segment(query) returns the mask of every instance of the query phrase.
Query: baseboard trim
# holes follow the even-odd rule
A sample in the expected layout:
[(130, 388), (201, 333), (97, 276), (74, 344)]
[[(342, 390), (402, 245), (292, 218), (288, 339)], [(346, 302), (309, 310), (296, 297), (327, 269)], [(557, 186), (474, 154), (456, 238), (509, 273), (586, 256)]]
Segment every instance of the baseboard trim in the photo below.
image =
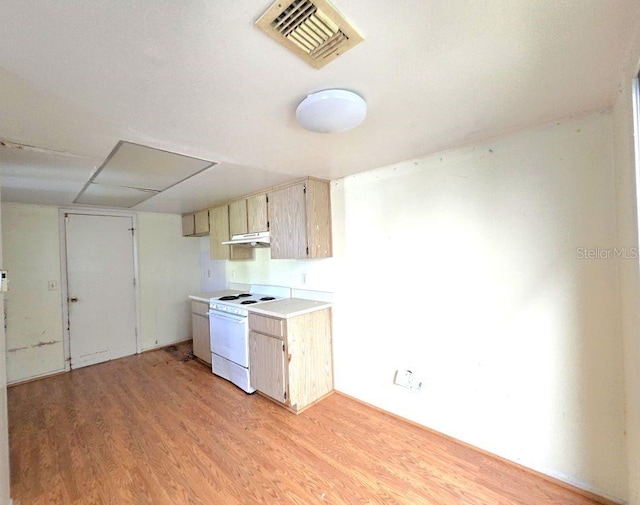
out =
[(145, 348), (141, 350), (141, 354), (144, 353), (150, 352), (167, 348), (173, 346), (190, 342), (192, 342), (192, 338), (187, 338), (189, 339), (180, 340), (175, 342), (167, 343), (163, 343), (163, 344), (147, 348)]
[[(72, 370), (59, 369), (55, 371), (28, 378), (10, 382), (7, 383), (7, 388), (21, 385), (40, 380), (49, 378), (67, 373)], [(143, 349), (139, 354), (163, 349), (175, 345), (191, 342), (192, 338), (189, 338), (170, 343), (166, 343), (149, 348)], [(122, 356), (122, 358), (116, 358), (118, 359), (122, 359), (130, 356)], [(86, 366), (92, 366), (103, 362), (90, 365)], [(135, 356), (137, 354), (132, 354), (131, 356)]]
[(459, 445), (473, 450), (488, 457), (493, 458), (503, 463), (543, 479), (551, 483), (569, 490), (594, 501), (602, 505), (625, 505), (626, 502), (613, 497), (605, 496), (601, 493), (581, 487), (573, 483), (568, 482), (557, 477), (546, 474), (490, 452), (421, 424), (379, 407), (343, 392), (335, 389), (335, 393), (390, 416), (448, 440)]
[(62, 370), (58, 370), (44, 374), (16, 381), (8, 382), (7, 384), (7, 388), (12, 388), (12, 387), (21, 385), (36, 381), (53, 377), (59, 375), (61, 375), (68, 372), (63, 369)]

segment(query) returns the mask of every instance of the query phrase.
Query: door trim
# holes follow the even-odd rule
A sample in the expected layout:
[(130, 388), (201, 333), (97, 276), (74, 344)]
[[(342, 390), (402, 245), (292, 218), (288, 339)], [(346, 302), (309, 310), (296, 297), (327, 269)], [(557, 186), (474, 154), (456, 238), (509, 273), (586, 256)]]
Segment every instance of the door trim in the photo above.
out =
[(133, 246), (134, 273), (135, 285), (134, 291), (135, 303), (135, 316), (136, 354), (142, 353), (141, 341), (140, 292), (138, 266), (138, 236), (137, 213), (128, 211), (102, 210), (104, 209), (68, 208), (62, 207), (58, 209), (59, 219), (60, 254), (61, 268), (61, 293), (63, 328), (64, 366), (64, 371), (70, 371), (70, 342), (68, 288), (67, 267), (66, 242), (65, 214), (88, 215), (120, 217), (132, 218), (132, 225), (134, 229)]

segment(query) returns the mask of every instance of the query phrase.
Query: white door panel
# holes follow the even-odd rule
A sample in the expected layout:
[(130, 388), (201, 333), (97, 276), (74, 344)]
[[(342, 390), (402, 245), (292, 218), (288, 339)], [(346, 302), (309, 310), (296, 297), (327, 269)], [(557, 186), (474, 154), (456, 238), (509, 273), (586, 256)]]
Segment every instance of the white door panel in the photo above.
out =
[(65, 220), (67, 267), (67, 282), (71, 368), (77, 368), (136, 353), (135, 270), (133, 240), (133, 222), (131, 217), (96, 215), (68, 214)]

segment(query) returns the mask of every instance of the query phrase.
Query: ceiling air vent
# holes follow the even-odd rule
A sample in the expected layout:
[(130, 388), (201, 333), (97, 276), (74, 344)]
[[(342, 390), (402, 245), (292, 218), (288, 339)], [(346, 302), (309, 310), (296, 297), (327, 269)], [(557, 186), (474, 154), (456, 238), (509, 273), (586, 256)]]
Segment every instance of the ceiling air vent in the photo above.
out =
[(257, 26), (316, 68), (320, 68), (336, 58), (363, 40), (362, 35), (326, 0), (296, 0), (280, 2), (276, 1), (256, 22)]

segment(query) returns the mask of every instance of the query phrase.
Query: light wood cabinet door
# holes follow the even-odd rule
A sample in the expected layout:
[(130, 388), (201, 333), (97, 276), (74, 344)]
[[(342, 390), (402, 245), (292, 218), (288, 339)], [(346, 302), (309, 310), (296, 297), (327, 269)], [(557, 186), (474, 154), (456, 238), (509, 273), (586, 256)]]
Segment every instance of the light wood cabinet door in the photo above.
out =
[(229, 204), (229, 223), (230, 235), (247, 234), (247, 199), (236, 201)]
[(301, 409), (319, 399), (333, 390), (333, 362), (331, 328), (331, 309), (325, 309), (287, 319), (287, 328), (286, 328), (288, 344), (287, 351), (289, 358), (287, 370), (288, 374), (287, 378), (288, 390), (291, 407), (297, 410)]
[(182, 236), (193, 236), (195, 233), (195, 218), (193, 213), (182, 215)]
[(309, 179), (306, 184), (306, 200), (307, 236), (308, 258), (324, 258), (332, 256), (331, 205), (330, 202), (330, 186), (328, 182), (313, 179)]
[(230, 259), (230, 246), (221, 244), (221, 242), (229, 240), (229, 221), (228, 206), (224, 205), (209, 209), (210, 233), (210, 256), (212, 260), (221, 260)]
[(297, 184), (269, 193), (269, 214), (271, 241), (270, 249), (272, 259), (292, 259), (307, 258), (306, 205), (305, 184)]
[(209, 325), (209, 320), (208, 316), (200, 315), (202, 314), (192, 313), (193, 346), (193, 351), (194, 355), (206, 363), (211, 364), (210, 338)]
[(250, 375), (251, 385), (264, 394), (282, 403), (286, 402), (285, 367), (285, 354), (283, 341), (269, 336), (251, 331), (250, 334)]
[(246, 200), (247, 204), (248, 229), (248, 233), (255, 233), (269, 231), (267, 197), (266, 193), (261, 195), (257, 195)]
[(209, 233), (209, 213), (208, 209), (195, 213), (195, 234), (200, 236), (205, 235)]

